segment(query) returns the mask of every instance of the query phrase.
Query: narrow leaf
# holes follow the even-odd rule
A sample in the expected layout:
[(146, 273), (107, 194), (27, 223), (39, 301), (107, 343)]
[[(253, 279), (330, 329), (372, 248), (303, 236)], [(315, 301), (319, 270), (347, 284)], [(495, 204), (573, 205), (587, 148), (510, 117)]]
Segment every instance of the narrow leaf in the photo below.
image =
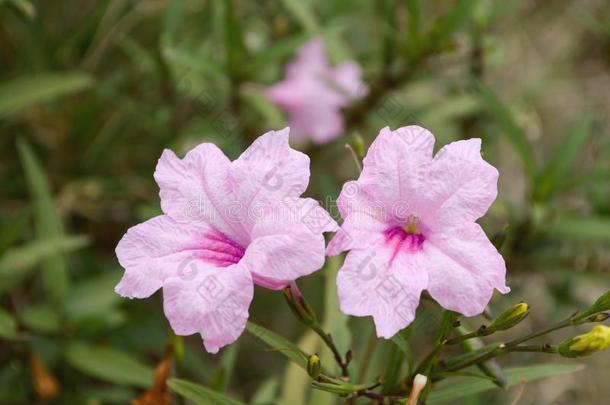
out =
[[(439, 383), (437, 387), (431, 392), (427, 404), (434, 405), (434, 404), (455, 403), (457, 399), (470, 396), (497, 388), (491, 381), (472, 378), (464, 378), (458, 380), (448, 381), (445, 383)], [(566, 365), (558, 364), (546, 364), (533, 366), (510, 368), (505, 370), (508, 380), (507, 387), (515, 386), (525, 382), (529, 382), (544, 378), (578, 371), (583, 369), (585, 365), (575, 364)]]
[(317, 21), (314, 13), (311, 8), (311, 2), (307, 0), (282, 0), (282, 2), (287, 11), (295, 18), (303, 28), (311, 34), (318, 31), (319, 25)]
[(508, 139), (513, 145), (522, 163), (525, 172), (532, 181), (534, 180), (536, 168), (533, 153), (528, 141), (524, 133), (515, 121), (510, 111), (501, 100), (490, 88), (479, 82), (478, 85), (479, 92), (483, 100), (483, 105), (491, 116), (495, 119)]
[(212, 404), (219, 405), (244, 405), (244, 403), (203, 386), (183, 380), (174, 378), (167, 381), (169, 388), (186, 399), (190, 400), (199, 405), (208, 405)]
[(13, 317), (7, 312), (1, 309), (0, 310), (0, 338), (14, 338), (17, 334), (17, 325)]
[[(28, 144), (21, 139), (18, 143), (18, 148), (35, 209), (34, 209), (37, 238), (44, 238), (61, 237), (63, 233), (63, 227), (52, 197), (51, 192), (42, 168)], [(47, 292), (55, 302), (61, 301), (67, 293), (69, 286), (69, 280), (67, 264), (62, 254), (55, 254), (45, 259), (43, 263), (43, 283)]]
[(153, 369), (145, 365), (126, 353), (121, 352), (114, 349), (87, 345), (83, 343), (73, 343), (67, 346), (65, 355), (68, 361), (73, 367), (90, 376), (106, 381), (123, 385), (147, 388), (153, 383)]
[(304, 369), (306, 369), (307, 359), (307, 355), (291, 342), (279, 335), (263, 327), (251, 322), (248, 322), (247, 327), (247, 331), (287, 357)]
[(569, 181), (569, 175), (575, 164), (580, 153), (593, 133), (593, 120), (587, 116), (580, 120), (561, 143), (555, 152), (552, 158), (540, 175), (537, 183), (536, 194), (536, 199), (543, 200), (554, 194), (552, 193), (559, 188), (563, 182)]
[(80, 72), (64, 72), (60, 73), (45, 73), (32, 76), (31, 75), (19, 78), (0, 84), (0, 117), (16, 113), (23, 109), (42, 102), (50, 101), (68, 93), (76, 92), (89, 86), (92, 82), (91, 78), (87, 74)]
[(87, 237), (83, 236), (73, 236), (69, 237), (48, 239), (40, 239), (23, 246), (13, 248), (5, 253), (0, 260), (0, 291), (7, 289), (16, 284), (29, 275), (35, 266), (46, 260), (59, 254), (81, 248), (87, 245)]

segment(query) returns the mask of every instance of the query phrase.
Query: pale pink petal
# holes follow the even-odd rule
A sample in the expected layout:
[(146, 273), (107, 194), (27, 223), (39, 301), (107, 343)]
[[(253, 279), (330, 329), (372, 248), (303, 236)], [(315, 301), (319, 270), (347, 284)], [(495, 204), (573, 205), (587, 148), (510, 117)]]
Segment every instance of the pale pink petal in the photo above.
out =
[(341, 192), (337, 200), (337, 205), (340, 213), (344, 220), (340, 230), (332, 239), (327, 249), (327, 255), (332, 256), (336, 255), (343, 251), (351, 249), (364, 249), (377, 242), (378, 239), (382, 237), (382, 232), (388, 228), (388, 222), (390, 217), (392, 217), (392, 213), (386, 211), (386, 205), (374, 199), (376, 198), (368, 192), (356, 181), (349, 181), (344, 184)]
[(207, 142), (196, 147), (187, 153), (184, 159), (179, 159), (171, 150), (165, 150), (159, 160), (154, 176), (160, 188), (161, 207), (164, 213), (176, 221), (182, 223), (202, 223), (213, 227), (233, 239), (243, 244), (247, 243), (247, 236), (241, 225), (241, 218), (234, 215), (236, 200), (233, 193), (234, 188), (230, 176), (230, 162), (222, 152), (214, 145)]
[(181, 277), (174, 277), (167, 280), (163, 288), (164, 306), (165, 313), (176, 335), (189, 335), (195, 333), (201, 333), (206, 350), (210, 353), (216, 353), (220, 348), (233, 342), (240, 336), (244, 329), (249, 315), (248, 309), (253, 297), (253, 284), (250, 274), (245, 267), (239, 264), (223, 268), (213, 267), (200, 262), (193, 262), (197, 269)]
[(322, 232), (336, 228), (336, 223), (318, 204), (308, 199), (300, 199), (291, 203), (286, 201), (277, 205), (268, 207), (256, 221), (251, 231), (252, 240), (241, 262), (249, 269), (258, 284), (267, 288), (276, 289), (282, 288), (288, 282), (317, 271), (323, 266), (325, 259), (325, 242)]
[(346, 96), (346, 101), (345, 105), (348, 105), (350, 101), (364, 97), (368, 92), (368, 87), (362, 82), (361, 77), (362, 74), (360, 65), (354, 62), (346, 62), (339, 65), (331, 71), (330, 76), (331, 80), (338, 86), (340, 91)]
[(461, 313), (467, 316), (473, 316), (482, 313), (492, 296), (494, 288), (503, 293), (507, 293), (511, 290), (505, 284), (506, 267), (502, 257), (488, 239), (481, 227), (475, 223), (470, 223), (457, 228), (448, 229), (443, 233), (438, 234), (434, 233), (428, 236), (421, 253), (425, 258), (425, 264), (429, 277), (427, 290), (434, 299), (447, 309)]
[(276, 201), (282, 199), (300, 196), (307, 189), (310, 173), (309, 168), (310, 158), (303, 153), (293, 149), (289, 145), (289, 127), (279, 131), (270, 131), (257, 138), (239, 158), (232, 163), (231, 171), (236, 194), (242, 203), (241, 210), (246, 211), (252, 206), (269, 200)]
[(119, 262), (125, 270), (125, 274), (115, 289), (117, 293), (125, 297), (134, 298), (145, 298), (151, 295), (162, 286), (164, 280), (177, 272), (182, 261), (189, 256), (190, 252), (185, 249), (191, 245), (197, 236), (203, 234), (208, 228), (194, 224), (187, 225), (177, 223), (164, 214), (130, 228), (117, 245), (116, 252)]
[(370, 147), (363, 161), (363, 170), (358, 180), (359, 186), (368, 193), (375, 196), (377, 202), (383, 204), (388, 212), (407, 212), (416, 213), (420, 210), (419, 197), (427, 186), (424, 181), (427, 168), (431, 161), (434, 142), (434, 136), (424, 128), (417, 126), (408, 126), (392, 131), (387, 127), (381, 131)]
[(431, 227), (441, 227), (456, 225), (467, 222), (472, 222), (484, 215), (496, 197), (497, 191), (498, 171), (482, 159), (480, 151), (481, 139), (470, 139), (455, 142), (443, 147), (436, 155), (429, 169), (425, 197), (427, 210), (421, 215), (423, 220), (429, 223)]
[(294, 61), (287, 66), (286, 75), (290, 78), (297, 76), (308, 76), (326, 73), (329, 68), (325, 48), (322, 40), (315, 38), (300, 47), (297, 56)]
[(328, 63), (323, 43), (320, 39), (314, 39), (301, 47), (296, 58), (288, 65), (285, 80), (275, 84), (266, 91), (267, 97), (287, 112), (289, 124), (292, 129), (294, 138), (300, 140), (311, 140), (316, 143), (320, 144), (328, 142), (342, 135), (345, 127), (341, 109), (346, 107), (356, 99), (364, 96), (369, 89), (360, 80), (361, 73), (359, 66), (354, 62), (346, 62), (333, 69)]
[(413, 321), (422, 290), (426, 288), (428, 279), (426, 270), (419, 261), (419, 254), (393, 254), (393, 250), (381, 242), (370, 249), (353, 250), (348, 253), (343, 266), (338, 272), (337, 285), (341, 311), (349, 315), (360, 316), (373, 316), (378, 336), (388, 339)]

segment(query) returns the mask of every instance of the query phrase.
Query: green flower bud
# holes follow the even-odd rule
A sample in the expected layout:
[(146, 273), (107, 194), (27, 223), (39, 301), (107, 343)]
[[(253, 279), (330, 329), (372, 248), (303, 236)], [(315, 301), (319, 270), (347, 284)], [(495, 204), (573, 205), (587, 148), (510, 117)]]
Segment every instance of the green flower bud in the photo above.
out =
[(606, 311), (610, 310), (610, 291), (607, 291), (606, 293), (600, 296), (592, 306), (591, 308), (593, 312), (599, 312)]
[(566, 357), (575, 357), (584, 356), (596, 351), (602, 351), (610, 347), (610, 327), (603, 325), (597, 325), (589, 332), (567, 340), (561, 343), (558, 348), (559, 353)]
[(297, 318), (301, 321), (307, 325), (311, 325), (316, 322), (316, 318), (314, 313), (305, 299), (302, 295), (298, 287), (295, 282), (292, 282), (282, 290), (285, 298), (291, 309)]
[(307, 364), (307, 371), (309, 375), (312, 379), (316, 379), (320, 376), (321, 370), (321, 362), (319, 357), (317, 354), (313, 354), (308, 357)]
[(365, 143), (363, 138), (360, 134), (356, 134), (354, 137), (353, 148), (355, 152), (359, 158), (363, 158), (365, 154), (366, 150)]
[(513, 327), (519, 323), (526, 318), (529, 314), (529, 307), (527, 303), (521, 302), (510, 309), (504, 312), (494, 320), (491, 325), (486, 329), (492, 331), (505, 330)]

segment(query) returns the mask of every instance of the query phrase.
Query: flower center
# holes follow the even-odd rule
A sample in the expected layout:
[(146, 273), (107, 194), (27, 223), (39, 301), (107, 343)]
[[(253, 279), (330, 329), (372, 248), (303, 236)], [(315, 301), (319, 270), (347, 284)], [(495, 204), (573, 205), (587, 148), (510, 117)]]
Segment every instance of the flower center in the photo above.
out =
[(393, 250), (391, 259), (392, 261), (401, 250), (408, 253), (415, 253), (420, 251), (425, 240), (425, 238), (421, 231), (418, 218), (414, 216), (410, 216), (406, 224), (402, 226), (396, 226), (388, 229), (384, 232), (386, 244), (390, 246)]
[(197, 257), (207, 262), (215, 265), (219, 267), (226, 267), (239, 262), (245, 253), (245, 248), (222, 233), (222, 232), (214, 230), (203, 235), (203, 237), (198, 241), (197, 246), (194, 250)]
[(416, 235), (420, 235), (422, 233), (421, 232), (419, 228), (419, 219), (412, 215), (408, 218), (407, 222), (402, 228), (406, 234)]

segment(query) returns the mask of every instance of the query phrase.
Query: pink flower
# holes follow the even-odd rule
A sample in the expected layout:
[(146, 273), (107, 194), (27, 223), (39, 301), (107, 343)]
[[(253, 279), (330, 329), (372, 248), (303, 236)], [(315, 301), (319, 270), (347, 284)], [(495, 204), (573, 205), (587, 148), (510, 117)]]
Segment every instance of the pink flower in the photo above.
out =
[(274, 85), (267, 90), (267, 97), (287, 112), (294, 137), (301, 140), (310, 139), (314, 142), (320, 144), (328, 142), (340, 136), (344, 130), (344, 125), (341, 109), (349, 105), (356, 99), (366, 95), (368, 89), (361, 81), (361, 68), (356, 62), (345, 62), (332, 69), (327, 60), (323, 42), (318, 39), (313, 39), (301, 47), (295, 60), (288, 65), (286, 71), (286, 79)]
[(470, 316), (481, 314), (496, 288), (503, 293), (510, 292), (505, 283), (505, 262), (475, 221), (485, 214), (497, 195), (498, 171), (482, 159), (480, 152), (481, 139), (472, 139), (454, 142), (444, 147), (433, 157), (434, 136), (426, 129), (416, 126), (408, 126), (392, 131), (386, 126), (369, 148), (359, 179), (345, 184), (338, 199), (338, 206), (345, 223), (329, 245), (327, 254), (332, 255), (349, 250), (337, 280), (341, 309), (344, 313), (357, 316), (373, 316), (379, 337), (389, 338), (413, 321), (422, 291), (426, 290), (444, 308)]
[(130, 228), (118, 244), (116, 254), (126, 272), (115, 290), (122, 296), (132, 298), (146, 298), (163, 286), (164, 312), (177, 335), (201, 334), (207, 351), (213, 353), (237, 339), (244, 330), (255, 284), (272, 289), (280, 289), (297, 278), (311, 273), (322, 267), (325, 257), (323, 232), (336, 229), (336, 224), (315, 200), (298, 197), (307, 189), (309, 178), (309, 157), (289, 147), (287, 128), (280, 131), (271, 131), (258, 138), (238, 159), (232, 162), (213, 144), (205, 143), (196, 147), (180, 160), (171, 150), (165, 150), (159, 160), (154, 176), (160, 188), (161, 207), (164, 214)]

